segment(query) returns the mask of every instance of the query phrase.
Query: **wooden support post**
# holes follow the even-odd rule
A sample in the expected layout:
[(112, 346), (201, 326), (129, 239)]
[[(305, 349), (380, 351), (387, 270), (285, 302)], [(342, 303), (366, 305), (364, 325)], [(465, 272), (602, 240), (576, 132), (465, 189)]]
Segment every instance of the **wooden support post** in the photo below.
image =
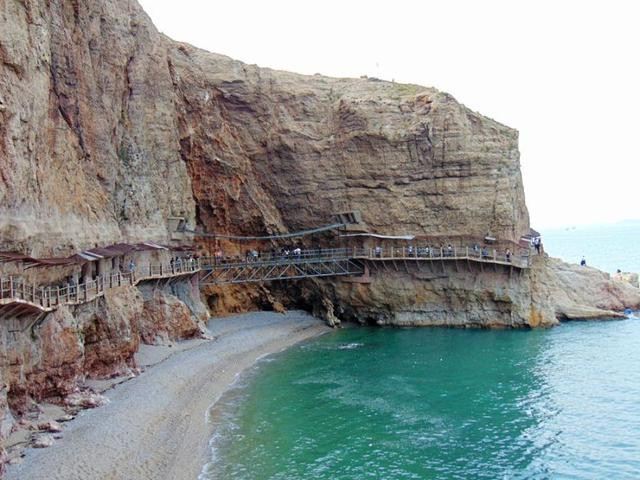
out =
[(13, 278), (11, 275), (9, 278), (10, 287), (9, 290), (9, 298), (13, 298), (14, 294), (13, 283)]

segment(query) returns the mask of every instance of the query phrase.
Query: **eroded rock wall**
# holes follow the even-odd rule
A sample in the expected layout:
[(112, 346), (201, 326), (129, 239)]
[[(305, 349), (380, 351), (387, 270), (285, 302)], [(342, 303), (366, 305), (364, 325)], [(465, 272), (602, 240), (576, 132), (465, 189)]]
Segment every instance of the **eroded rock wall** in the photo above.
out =
[(168, 43), (170, 69), (178, 98), (177, 111), (182, 155), (192, 176), (200, 220), (207, 228), (256, 233), (297, 229), (329, 223), (332, 213), (359, 210), (369, 230), (386, 234), (483, 237), (488, 234), (515, 241), (528, 230), (528, 218), (521, 181), (516, 131), (467, 109), (449, 95), (430, 88), (366, 79), (336, 79), (319, 76), (304, 76), (252, 66), (182, 44)]
[(339, 79), (291, 74), (252, 66), (175, 42), (159, 34), (135, 1), (9, 0), (0, 6), (0, 92), (2, 175), (0, 184), (1, 234), (3, 245), (41, 254), (124, 240), (166, 240), (168, 215), (182, 213), (192, 222), (196, 213), (207, 229), (242, 232), (284, 231), (327, 222), (334, 212), (359, 209), (371, 230), (388, 233), (495, 236), (514, 240), (529, 227), (518, 161), (517, 132), (465, 108), (448, 95), (430, 88), (364, 79)]
[(296, 293), (310, 305), (319, 307), (319, 315), (335, 322), (334, 314), (339, 319), (379, 325), (414, 326), (442, 326), (500, 328), (530, 328), (552, 326), (562, 320), (609, 319), (625, 318), (624, 309), (640, 310), (640, 289), (627, 282), (593, 268), (570, 264), (543, 255), (533, 257), (533, 268), (521, 271), (502, 266), (480, 265), (462, 261), (457, 264), (449, 262), (416, 265), (409, 262), (379, 268), (370, 274), (371, 283), (359, 283), (348, 279), (314, 282), (304, 286)]
[(174, 96), (164, 41), (136, 2), (127, 0), (96, 1), (92, 0), (7, 0), (0, 3), (0, 249), (16, 249), (35, 255), (64, 253), (98, 244), (147, 240), (164, 241), (168, 238), (167, 219), (173, 212), (194, 219), (194, 206), (189, 175), (179, 153)]
[(625, 279), (610, 275), (595, 268), (566, 263), (559, 259), (546, 256), (537, 257), (532, 270), (533, 280), (532, 286), (537, 295), (550, 301), (554, 308), (555, 314), (561, 320), (612, 318), (624, 318), (622, 312), (626, 309), (640, 310), (640, 289), (630, 283)]
[(184, 293), (192, 290), (191, 280), (183, 280), (169, 285), (143, 284), (139, 287), (125, 286), (107, 290), (104, 296), (77, 307), (64, 306), (40, 318), (32, 318), (0, 324), (0, 441), (10, 432), (16, 421), (34, 408), (34, 402), (46, 401), (61, 404), (85, 401), (78, 394), (86, 379), (100, 379), (136, 374), (137, 368), (134, 357), (141, 343), (152, 344), (167, 344), (173, 341), (205, 335), (202, 313), (206, 310), (198, 298)]

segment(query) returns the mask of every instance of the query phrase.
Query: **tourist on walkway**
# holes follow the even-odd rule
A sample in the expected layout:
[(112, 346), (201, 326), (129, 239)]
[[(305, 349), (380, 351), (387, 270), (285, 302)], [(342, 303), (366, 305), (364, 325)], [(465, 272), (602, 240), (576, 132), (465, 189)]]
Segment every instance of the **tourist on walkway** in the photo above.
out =
[(379, 246), (376, 246), (374, 249), (374, 253), (376, 258), (381, 258), (382, 250), (383, 249)]
[(585, 266), (587, 265), (585, 257), (582, 257), (582, 259), (580, 263), (581, 266)]
[(511, 263), (511, 257), (512, 255), (509, 249), (507, 249), (506, 252), (506, 261), (510, 263)]

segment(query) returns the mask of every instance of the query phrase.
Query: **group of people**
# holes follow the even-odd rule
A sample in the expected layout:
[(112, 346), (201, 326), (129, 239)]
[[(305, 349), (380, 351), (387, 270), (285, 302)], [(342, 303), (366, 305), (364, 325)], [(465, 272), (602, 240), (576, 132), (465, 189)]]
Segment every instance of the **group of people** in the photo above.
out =
[[(244, 260), (247, 264), (262, 261), (297, 259), (302, 258), (303, 252), (301, 245), (294, 245), (278, 248), (273, 248), (269, 251), (260, 251), (256, 249), (247, 249), (244, 256)], [(421, 257), (454, 257), (462, 251), (458, 248), (449, 243), (440, 247), (407, 245), (406, 250), (406, 255), (410, 257), (414, 256)], [(486, 245), (481, 248), (478, 244), (474, 244), (467, 249), (474, 255), (483, 259), (488, 259), (493, 258), (495, 254), (495, 250), (491, 251)], [(221, 263), (230, 260), (240, 261), (242, 257), (237, 256), (233, 257), (225, 257), (221, 249), (217, 249), (214, 253), (214, 258), (216, 262)], [(376, 245), (372, 250), (374, 258), (383, 258), (384, 248), (380, 245)], [(513, 254), (510, 249), (506, 249), (503, 257), (507, 262), (511, 262), (513, 258)], [(312, 252), (322, 257), (322, 249), (310, 250), (306, 251), (306, 253)], [(538, 241), (536, 248), (540, 251), (540, 244)]]
[(170, 266), (172, 271), (180, 270), (183, 266), (184, 267), (194, 268), (197, 262), (196, 257), (192, 255), (188, 255), (183, 257), (177, 256), (170, 258)]
[[(244, 256), (245, 263), (253, 263), (261, 261), (278, 260), (283, 260), (293, 258), (301, 259), (302, 253), (302, 247), (299, 245), (292, 245), (279, 248), (273, 248), (269, 251), (260, 251), (256, 249), (246, 249)], [(217, 249), (214, 253), (214, 258), (216, 262), (221, 263), (229, 259), (239, 260), (242, 257), (225, 257), (221, 249)]]
[[(434, 257), (438, 258), (441, 254), (444, 257), (454, 257), (460, 250), (457, 249), (450, 243), (445, 246), (439, 247), (433, 247), (429, 246), (421, 247), (410, 245), (406, 247), (407, 256), (428, 257)], [(484, 259), (492, 258), (493, 254), (491, 254), (487, 246), (479, 247), (478, 244), (475, 244), (469, 248), (474, 255)], [(380, 245), (373, 247), (373, 253), (375, 258), (381, 258), (383, 253), (383, 249)], [(511, 262), (513, 255), (510, 249), (505, 250), (505, 258), (507, 262)]]

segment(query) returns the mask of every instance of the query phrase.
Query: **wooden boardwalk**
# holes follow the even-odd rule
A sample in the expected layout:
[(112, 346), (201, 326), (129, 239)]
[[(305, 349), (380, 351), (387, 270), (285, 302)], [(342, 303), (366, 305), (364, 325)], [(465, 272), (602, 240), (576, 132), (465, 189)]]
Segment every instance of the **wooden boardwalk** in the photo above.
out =
[(365, 272), (365, 263), (393, 262), (436, 262), (440, 263), (459, 262), (471, 262), (483, 265), (502, 265), (511, 269), (525, 269), (530, 267), (530, 257), (520, 255), (516, 256), (494, 250), (489, 251), (470, 247), (456, 247), (435, 249), (426, 247), (402, 247), (400, 248), (348, 248), (305, 250), (297, 254), (290, 252), (286, 254), (261, 254), (256, 258), (217, 258), (209, 257), (201, 259), (200, 264), (203, 273), (200, 280), (202, 284), (214, 284), (218, 285), (283, 280), (329, 276), (360, 275)]
[(0, 318), (11, 318), (27, 314), (51, 312), (62, 305), (79, 305), (103, 296), (106, 290), (123, 285), (135, 285), (144, 281), (169, 279), (186, 275), (198, 274), (201, 285), (220, 285), (301, 279), (319, 277), (358, 276), (368, 272), (368, 264), (391, 263), (397, 267), (399, 262), (412, 263), (437, 262), (443, 265), (453, 262), (457, 266), (459, 262), (486, 264), (520, 270), (530, 268), (530, 256), (508, 255), (503, 252), (485, 250), (468, 247), (435, 248), (423, 247), (393, 247), (389, 248), (348, 248), (307, 250), (285, 254), (260, 254), (257, 258), (244, 258), (206, 257), (196, 260), (187, 260), (169, 265), (151, 265), (132, 273), (119, 273), (102, 277), (77, 285), (68, 284), (62, 287), (44, 287), (28, 284), (23, 279), (15, 277), (0, 280)]
[(23, 279), (15, 277), (0, 280), (0, 318), (6, 318), (19, 316), (25, 313), (42, 312), (50, 312), (62, 305), (77, 305), (86, 303), (104, 295), (105, 291), (111, 288), (127, 285), (135, 285), (144, 281), (168, 279), (197, 273), (201, 270), (197, 261), (190, 262), (186, 261), (178, 265), (152, 265), (133, 273), (120, 273), (99, 277), (88, 282), (77, 285), (68, 284), (62, 287), (40, 287), (26, 283)]

